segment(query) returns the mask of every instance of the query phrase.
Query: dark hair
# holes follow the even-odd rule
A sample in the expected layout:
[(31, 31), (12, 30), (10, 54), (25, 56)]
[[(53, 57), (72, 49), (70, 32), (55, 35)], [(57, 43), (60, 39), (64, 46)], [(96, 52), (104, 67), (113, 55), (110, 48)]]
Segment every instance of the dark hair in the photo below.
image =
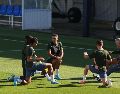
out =
[(28, 45), (30, 44), (30, 40), (34, 37), (30, 35), (26, 35), (25, 38), (25, 44)]
[(38, 39), (36, 37), (32, 37), (34, 38), (30, 39), (30, 44), (37, 43), (38, 43)]
[(25, 38), (26, 39), (30, 39), (34, 37), (30, 35), (26, 35)]
[(38, 38), (36, 37), (33, 38), (37, 41), (38, 41)]
[(96, 45), (102, 46), (103, 44), (103, 40), (97, 40), (96, 43)]
[(58, 36), (58, 34), (52, 34), (52, 36)]

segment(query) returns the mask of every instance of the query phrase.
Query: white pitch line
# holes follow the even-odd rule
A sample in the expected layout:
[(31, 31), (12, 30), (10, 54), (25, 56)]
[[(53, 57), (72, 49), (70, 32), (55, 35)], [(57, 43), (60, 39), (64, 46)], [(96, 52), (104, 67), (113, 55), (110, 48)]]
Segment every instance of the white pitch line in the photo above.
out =
[(37, 51), (44, 50), (46, 49), (35, 49)]
[(0, 53), (3, 52), (5, 51), (0, 51)]
[(80, 50), (84, 50), (86, 48), (77, 48)]
[[(62, 46), (65, 48), (76, 49), (80, 50), (84, 50), (85, 48), (72, 47), (68, 46)], [(7, 40), (14, 42), (19, 41), (17, 42), (22, 42), (23, 44), (24, 41), (13, 40), (9, 39), (2, 39), (7, 41), (9, 41)], [(38, 44), (48, 45), (49, 44), (39, 43)], [(90, 48), (86, 49), (86, 50), (90, 50), (89, 51), (94, 49), (88, 49)]]
[[(78, 48), (76, 47), (68, 47), (72, 49)], [(67, 46), (66, 45), (66, 47), (67, 47)]]
[[(3, 39), (3, 40), (7, 41), (18, 42), (16, 41), (23, 43), (25, 42), (23, 41), (14, 40), (8, 39)], [(48, 45), (43, 43), (38, 43), (39, 44), (41, 44)]]
[(14, 40), (6, 39), (2, 39), (5, 40), (9, 40), (15, 42), (13, 41), (17, 41), (18, 40)]
[[(23, 50), (3, 50), (5, 51), (0, 50), (0, 53), (5, 52), (19, 52)], [(44, 49), (34, 49), (37, 51), (46, 50)]]

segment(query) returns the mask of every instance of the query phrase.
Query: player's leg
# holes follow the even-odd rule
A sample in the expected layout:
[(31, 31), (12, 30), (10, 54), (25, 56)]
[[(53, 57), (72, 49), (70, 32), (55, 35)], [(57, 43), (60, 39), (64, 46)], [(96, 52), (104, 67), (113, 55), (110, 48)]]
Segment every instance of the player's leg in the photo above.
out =
[(83, 83), (85, 83), (87, 74), (88, 74), (88, 70), (89, 70), (93, 73), (97, 73), (98, 75), (98, 69), (96, 69), (94, 65), (86, 65), (86, 66), (84, 70), (84, 74), (82, 80), (80, 81), (81, 85)]
[(23, 69), (23, 79), (25, 79), (26, 75), (26, 68), (24, 64)]
[(31, 78), (33, 77), (29, 76), (25, 78), (27, 79), (26, 80), (28, 84), (31, 83)]
[[(48, 68), (44, 69), (43, 69), (41, 73), (41, 75), (44, 75), (44, 77), (47, 71), (45, 70)], [(52, 63), (53, 58), (48, 58), (46, 62)]]
[(93, 78), (98, 81), (100, 82), (101, 80), (99, 74), (95, 73), (93, 73)]
[(83, 76), (81, 81), (80, 79), (80, 84), (84, 84), (86, 80), (86, 77), (88, 73), (89, 67), (89, 65), (86, 65), (84, 69), (84, 71)]
[(108, 81), (107, 74), (106, 72), (100, 72), (100, 75), (99, 73), (102, 83), (104, 84), (98, 87), (104, 87), (102, 88), (107, 87), (111, 87), (112, 83), (110, 79)]
[(55, 81), (54, 77), (52, 64), (48, 63), (45, 63), (46, 68), (48, 68), (48, 74), (50, 75), (51, 79), (51, 83), (53, 84), (57, 84), (59, 83)]
[(110, 66), (116, 64), (118, 64), (119, 60), (118, 62), (117, 58), (113, 58), (112, 61), (113, 62), (106, 62), (106, 67), (108, 70)]
[(43, 71), (42, 69), (41, 76), (42, 74), (45, 78), (46, 71), (47, 72), (45, 68)]
[(26, 68), (26, 74), (25, 81), (24, 79), (22, 83), (24, 84), (28, 84), (31, 83), (31, 79), (33, 74), (34, 74), (35, 71), (31, 68)]
[(61, 79), (59, 71), (62, 60), (57, 60), (53, 61), (55, 64), (54, 68), (55, 66), (55, 73), (56, 71), (55, 78), (55, 79), (60, 80)]
[(120, 63), (116, 64), (115, 64), (111, 66), (110, 67), (107, 71), (107, 75), (108, 77), (111, 73), (115, 72), (120, 71)]

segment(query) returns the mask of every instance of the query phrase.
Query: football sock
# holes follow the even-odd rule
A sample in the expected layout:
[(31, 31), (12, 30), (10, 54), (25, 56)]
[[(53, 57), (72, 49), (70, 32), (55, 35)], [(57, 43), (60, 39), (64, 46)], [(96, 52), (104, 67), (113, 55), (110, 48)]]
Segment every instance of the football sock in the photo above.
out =
[(59, 69), (55, 69), (56, 73), (56, 75), (59, 75)]
[(51, 81), (55, 82), (53, 81), (55, 81), (54, 76), (55, 75), (51, 75)]
[(86, 79), (86, 75), (83, 75), (83, 81), (87, 80)]
[(51, 77), (47, 74), (45, 74), (46, 78), (49, 79)]

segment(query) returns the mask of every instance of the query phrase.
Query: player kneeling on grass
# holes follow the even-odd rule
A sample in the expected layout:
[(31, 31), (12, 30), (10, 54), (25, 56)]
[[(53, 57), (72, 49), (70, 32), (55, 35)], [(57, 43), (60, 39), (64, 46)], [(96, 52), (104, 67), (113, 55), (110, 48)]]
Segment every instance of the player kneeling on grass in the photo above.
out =
[[(109, 51), (110, 54), (117, 54), (117, 57), (114, 57), (112, 60), (112, 62), (106, 62), (107, 74), (108, 77), (111, 73), (120, 71), (120, 38), (116, 38), (115, 41), (115, 45), (116, 43), (117, 50), (113, 51)], [(95, 77), (98, 79), (99, 79), (99, 77)]]
[[(115, 39), (115, 43), (117, 48), (117, 50), (109, 52), (112, 54), (118, 54), (118, 56), (114, 58), (113, 57), (113, 62), (108, 62), (108, 63), (110, 67), (108, 69), (107, 73), (108, 77), (111, 73), (120, 71), (120, 38), (116, 38), (118, 39)], [(111, 65), (112, 66), (110, 66), (110, 65)]]
[(30, 39), (34, 38), (30, 35), (27, 36), (25, 36), (25, 42), (24, 46), (22, 50), (22, 64), (23, 72), (23, 76), (20, 77), (22, 78), (20, 79), (25, 80), (26, 72), (26, 68), (25, 55), (25, 50), (28, 45), (29, 47), (30, 41)]
[(93, 53), (89, 54), (86, 52), (84, 52), (84, 58), (86, 59), (91, 58), (89, 59), (95, 58), (96, 62), (96, 65), (86, 65), (85, 69), (84, 70), (83, 80), (80, 81), (81, 84), (85, 83), (86, 79), (86, 75), (88, 74), (88, 70), (92, 71), (91, 72), (99, 74), (102, 82), (103, 84), (104, 85), (98, 87), (109, 87), (111, 83), (110, 82), (107, 78), (107, 74), (106, 73), (107, 71), (106, 66), (106, 62), (111, 61), (112, 61), (111, 57), (107, 50), (104, 50), (103, 47), (103, 41), (102, 40), (98, 40), (96, 43), (96, 46), (97, 48)]
[(32, 38), (31, 40), (30, 38), (30, 42), (29, 46), (27, 46), (25, 50), (25, 54), (26, 68), (26, 79), (25, 79), (27, 83), (25, 84), (29, 84), (31, 82), (31, 78), (32, 76), (36, 70), (41, 71), (45, 69), (46, 68), (48, 68), (48, 75), (47, 73), (45, 74), (47, 78), (47, 79), (51, 81), (51, 84), (57, 84), (59, 83), (55, 81), (53, 71), (52, 64), (48, 63), (39, 63), (39, 61), (44, 61), (44, 58), (40, 57), (37, 57), (35, 53), (34, 47), (36, 47), (38, 43), (38, 40), (36, 38)]

